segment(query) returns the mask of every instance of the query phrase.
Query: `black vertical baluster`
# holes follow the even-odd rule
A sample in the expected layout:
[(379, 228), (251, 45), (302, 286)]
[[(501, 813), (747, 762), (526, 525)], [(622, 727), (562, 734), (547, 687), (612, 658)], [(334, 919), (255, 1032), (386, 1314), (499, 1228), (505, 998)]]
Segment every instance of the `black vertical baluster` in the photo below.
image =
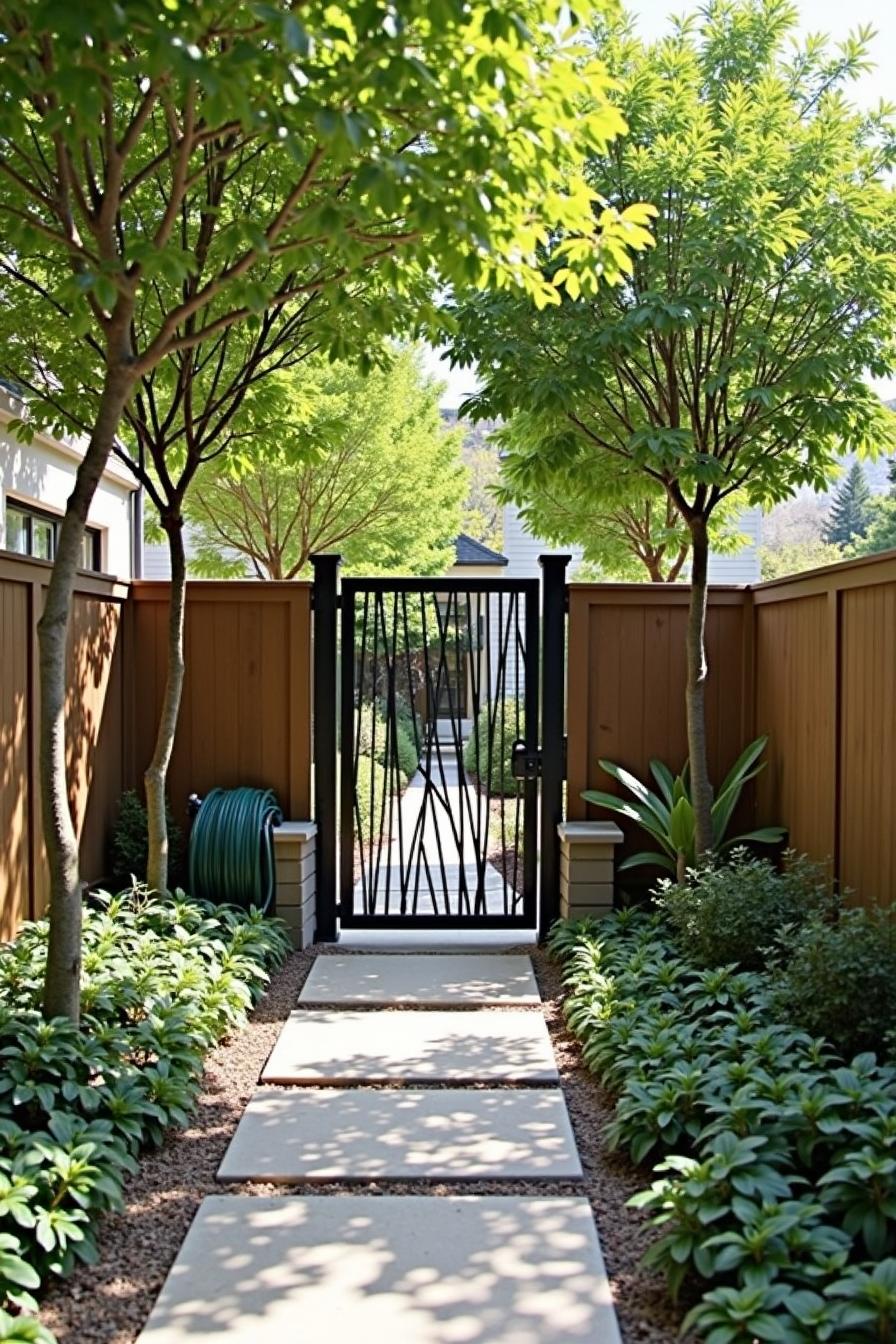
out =
[[(533, 582), (525, 591), (525, 624), (526, 634), (525, 657), (525, 739), (527, 752), (537, 753), (539, 737), (539, 642), (538, 638), (539, 610), (539, 591), (537, 582)], [(526, 781), (524, 788), (524, 806), (523, 909), (527, 920), (534, 924), (537, 916), (538, 857), (537, 852), (538, 808), (538, 778)]]
[(315, 782), (316, 860), (316, 936), (321, 941), (335, 941), (337, 934), (337, 711), (337, 587), (340, 556), (320, 554), (311, 557), (314, 571), (313, 606), (314, 610), (313, 663), (314, 692), (313, 734)]

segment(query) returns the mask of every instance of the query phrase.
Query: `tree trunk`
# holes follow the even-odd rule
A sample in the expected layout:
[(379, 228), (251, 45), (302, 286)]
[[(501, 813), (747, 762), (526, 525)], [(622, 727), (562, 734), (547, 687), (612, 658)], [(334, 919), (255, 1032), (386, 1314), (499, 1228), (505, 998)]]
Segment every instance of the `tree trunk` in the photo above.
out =
[(66, 645), (77, 570), (80, 565), (83, 534), (90, 505), (113, 447), (115, 436), (133, 381), (129, 368), (108, 368), (93, 431), (78, 471), (59, 531), (56, 555), (38, 628), (40, 655), (40, 713), (39, 746), (42, 822), (49, 867), (49, 932), (42, 1007), (47, 1018), (60, 1016), (79, 1022), (82, 913), (78, 845), (68, 799), (65, 732), (65, 708), (67, 673)]
[(692, 569), (687, 631), (687, 674), (686, 707), (691, 796), (695, 814), (695, 851), (697, 862), (701, 862), (712, 851), (712, 827), (711, 812), (713, 792), (708, 769), (705, 703), (705, 685), (708, 672), (705, 647), (705, 633), (707, 602), (707, 579), (709, 548), (707, 522), (698, 516), (690, 521), (692, 545)]
[(147, 881), (150, 888), (161, 893), (168, 891), (169, 846), (165, 802), (167, 776), (178, 720), (184, 680), (184, 623), (186, 588), (186, 564), (183, 537), (183, 520), (179, 514), (165, 516), (161, 521), (168, 537), (171, 568), (166, 681), (153, 756), (144, 776), (148, 829), (148, 854)]

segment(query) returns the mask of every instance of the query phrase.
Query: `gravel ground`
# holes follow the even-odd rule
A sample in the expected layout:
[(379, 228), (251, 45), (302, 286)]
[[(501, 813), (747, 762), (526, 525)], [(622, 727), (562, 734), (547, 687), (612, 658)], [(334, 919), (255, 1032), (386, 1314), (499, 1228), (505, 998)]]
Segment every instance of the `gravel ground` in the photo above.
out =
[[(293, 954), (275, 978), (244, 1032), (210, 1054), (196, 1113), (188, 1130), (173, 1132), (162, 1149), (143, 1156), (138, 1174), (125, 1182), (125, 1209), (104, 1219), (99, 1237), (99, 1263), (80, 1267), (71, 1278), (54, 1286), (42, 1303), (41, 1318), (63, 1344), (132, 1344), (141, 1329), (202, 1197), (223, 1191), (214, 1175), (264, 1062), (313, 962), (314, 950)], [(661, 1278), (640, 1267), (639, 1260), (651, 1236), (643, 1218), (624, 1203), (644, 1182), (623, 1157), (608, 1152), (599, 1135), (612, 1110), (608, 1097), (580, 1063), (578, 1045), (564, 1029), (559, 1005), (560, 979), (556, 968), (540, 950), (533, 958), (564, 1089), (585, 1173), (584, 1191), (581, 1182), (428, 1182), (330, 1183), (313, 1186), (313, 1194), (453, 1194), (587, 1194), (592, 1205), (611, 1282), (624, 1344), (674, 1344), (680, 1317), (667, 1300)], [(225, 1188), (243, 1193), (287, 1194), (300, 1188), (254, 1184)], [(317, 949), (345, 954), (345, 948)]]

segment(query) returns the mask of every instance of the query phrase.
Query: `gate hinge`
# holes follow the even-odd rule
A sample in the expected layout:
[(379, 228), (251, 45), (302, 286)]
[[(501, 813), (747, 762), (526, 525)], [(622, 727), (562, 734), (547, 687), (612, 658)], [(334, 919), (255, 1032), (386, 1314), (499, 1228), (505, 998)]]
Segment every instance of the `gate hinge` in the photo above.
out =
[(520, 739), (513, 743), (511, 758), (511, 771), (513, 778), (519, 781), (530, 781), (540, 779), (542, 772), (542, 751), (538, 748), (530, 750), (524, 740)]

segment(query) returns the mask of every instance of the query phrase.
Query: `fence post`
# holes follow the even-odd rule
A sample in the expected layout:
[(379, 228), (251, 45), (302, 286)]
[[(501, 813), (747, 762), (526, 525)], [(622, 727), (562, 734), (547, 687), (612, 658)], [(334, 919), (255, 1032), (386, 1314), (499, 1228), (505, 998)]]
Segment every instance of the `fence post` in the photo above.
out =
[(538, 559), (542, 569), (542, 688), (541, 711), (542, 787), (541, 803), (539, 936), (544, 939), (553, 921), (559, 916), (560, 841), (558, 827), (563, 818), (563, 784), (565, 776), (565, 638), (566, 616), (566, 569), (571, 559), (570, 555), (543, 555)]
[(336, 940), (337, 880), (337, 689), (338, 679), (337, 656), (337, 586), (340, 555), (323, 553), (310, 556), (314, 572), (312, 600), (313, 612), (313, 688), (312, 711), (315, 821), (317, 825), (316, 882), (316, 937), (318, 941), (331, 942)]

